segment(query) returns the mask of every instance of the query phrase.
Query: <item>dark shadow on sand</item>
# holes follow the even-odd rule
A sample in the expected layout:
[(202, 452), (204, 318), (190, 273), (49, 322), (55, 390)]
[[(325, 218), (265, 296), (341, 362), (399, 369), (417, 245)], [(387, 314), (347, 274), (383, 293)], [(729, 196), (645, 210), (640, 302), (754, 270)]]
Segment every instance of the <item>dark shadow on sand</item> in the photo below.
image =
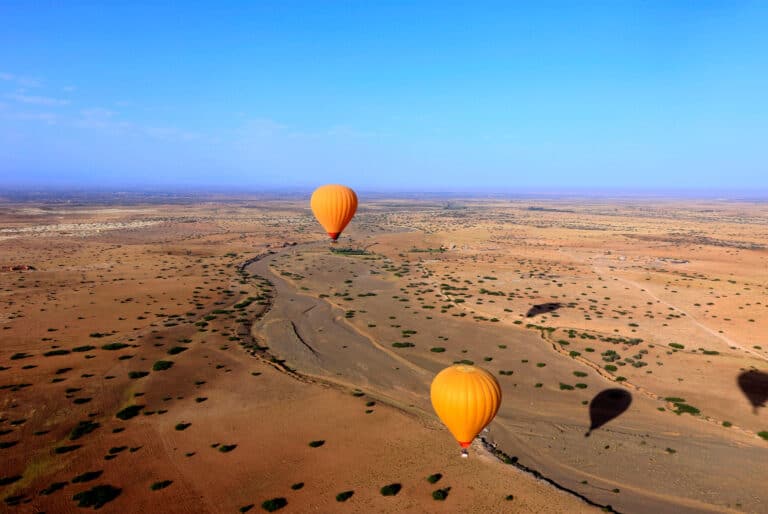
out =
[(531, 307), (526, 313), (526, 317), (534, 317), (537, 315), (552, 312), (561, 308), (563, 304), (555, 302), (549, 302), (551, 303), (538, 304)]
[(632, 402), (632, 396), (626, 389), (613, 388), (604, 390), (597, 394), (591, 401), (589, 405), (590, 427), (584, 437), (589, 437), (592, 431), (601, 427), (610, 421), (624, 413), (628, 409)]
[(740, 373), (737, 380), (738, 386), (753, 406), (753, 410), (756, 415), (759, 407), (765, 407), (768, 400), (768, 373), (755, 370), (751, 370)]

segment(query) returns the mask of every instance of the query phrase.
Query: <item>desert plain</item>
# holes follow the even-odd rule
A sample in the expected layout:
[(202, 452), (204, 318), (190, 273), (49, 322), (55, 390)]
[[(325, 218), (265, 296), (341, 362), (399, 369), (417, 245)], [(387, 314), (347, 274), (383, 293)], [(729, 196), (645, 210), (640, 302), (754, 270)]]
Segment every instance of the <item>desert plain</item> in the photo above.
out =
[[(0, 508), (8, 512), (224, 512), (623, 512), (627, 513), (768, 512), (768, 295), (768, 203), (667, 198), (395, 197), (360, 195), (359, 211), (337, 244), (331, 245), (309, 210), (308, 195), (265, 196), (115, 195), (32, 198), (4, 197), (0, 206)], [(494, 373), (502, 387), (503, 402), (498, 416), (472, 445), (468, 460), (430, 408), (429, 385), (436, 372), (455, 362), (473, 363)], [(619, 399), (596, 415), (593, 407), (608, 395)]]

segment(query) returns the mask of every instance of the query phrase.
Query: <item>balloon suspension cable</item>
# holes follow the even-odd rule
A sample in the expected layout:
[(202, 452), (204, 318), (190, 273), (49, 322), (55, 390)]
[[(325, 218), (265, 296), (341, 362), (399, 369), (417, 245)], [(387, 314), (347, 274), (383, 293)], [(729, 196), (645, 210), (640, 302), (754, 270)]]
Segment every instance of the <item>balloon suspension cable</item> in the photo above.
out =
[(464, 458), (468, 458), (468, 451), (466, 448), (462, 448), (461, 453), (461, 457)]

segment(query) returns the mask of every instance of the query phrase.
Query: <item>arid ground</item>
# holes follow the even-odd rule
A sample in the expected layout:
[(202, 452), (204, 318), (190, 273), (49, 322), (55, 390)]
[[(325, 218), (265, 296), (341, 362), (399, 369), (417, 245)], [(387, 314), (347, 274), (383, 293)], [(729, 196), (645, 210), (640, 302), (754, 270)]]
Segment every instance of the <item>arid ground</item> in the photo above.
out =
[[(76, 512), (93, 507), (105, 512), (355, 512), (623, 512), (627, 513), (768, 512), (768, 207), (766, 203), (680, 199), (371, 198), (361, 195), (359, 212), (337, 244), (331, 247), (309, 211), (307, 198), (129, 196), (35, 200), (3, 199), (0, 207), (0, 510), (11, 512)], [(497, 376), (505, 395), (499, 414), (462, 460), (456, 443), (431, 410), (429, 381), (443, 367), (463, 360), (482, 366)]]

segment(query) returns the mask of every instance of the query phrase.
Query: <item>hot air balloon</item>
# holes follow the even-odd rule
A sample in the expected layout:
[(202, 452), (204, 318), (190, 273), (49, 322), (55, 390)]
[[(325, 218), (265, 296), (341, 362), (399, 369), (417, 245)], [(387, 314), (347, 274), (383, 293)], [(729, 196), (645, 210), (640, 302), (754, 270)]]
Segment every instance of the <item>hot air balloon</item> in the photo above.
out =
[(326, 231), (333, 241), (336, 241), (341, 233), (353, 217), (356, 211), (358, 202), (357, 197), (354, 191), (346, 186), (338, 185), (322, 185), (313, 192), (311, 199), (311, 208), (316, 218)]
[(460, 364), (448, 367), (436, 375), (431, 384), (431, 402), (436, 413), (462, 447), (462, 457), (467, 457), (467, 448), (480, 431), (495, 417), (501, 402), (501, 391), (499, 383), (490, 373), (478, 367)]

